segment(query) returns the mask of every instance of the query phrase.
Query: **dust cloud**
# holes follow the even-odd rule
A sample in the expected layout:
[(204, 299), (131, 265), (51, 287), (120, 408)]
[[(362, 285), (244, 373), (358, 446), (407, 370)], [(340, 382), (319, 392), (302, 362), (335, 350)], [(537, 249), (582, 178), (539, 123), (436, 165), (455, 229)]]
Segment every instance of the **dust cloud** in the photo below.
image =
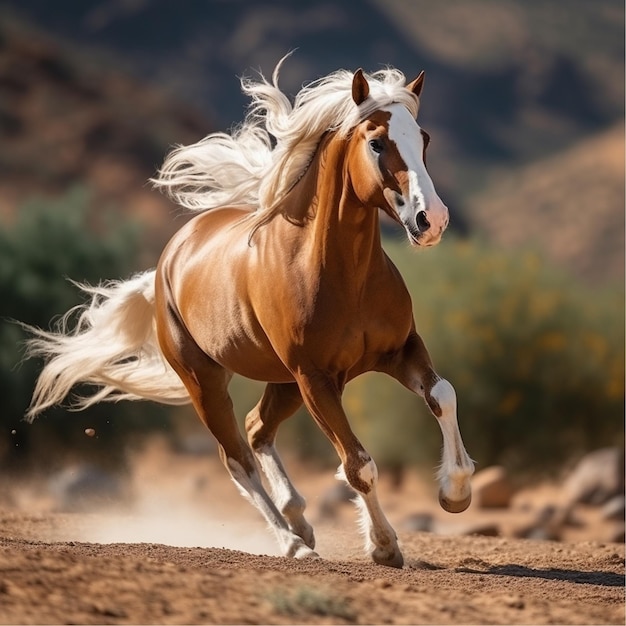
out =
[[(129, 470), (122, 475), (88, 463), (70, 465), (46, 477), (22, 485), (12, 499), (15, 508), (36, 513), (59, 513), (59, 522), (54, 532), (48, 537), (50, 541), (77, 541), (93, 543), (153, 543), (179, 547), (206, 547), (234, 549), (255, 554), (279, 555), (277, 544), (261, 516), (240, 494), (214, 453), (183, 453), (175, 451), (167, 440), (155, 437), (129, 459)], [(78, 529), (71, 520), (79, 517), (84, 521)]]
[(83, 532), (79, 539), (84, 542), (110, 544), (115, 543), (153, 543), (179, 547), (202, 547), (225, 548), (243, 551), (255, 554), (280, 555), (269, 531), (248, 519), (238, 522), (208, 513), (203, 507), (195, 507), (189, 503), (177, 503), (162, 497), (157, 498), (144, 497), (140, 503), (134, 505), (131, 512), (123, 514), (100, 514), (99, 522)]

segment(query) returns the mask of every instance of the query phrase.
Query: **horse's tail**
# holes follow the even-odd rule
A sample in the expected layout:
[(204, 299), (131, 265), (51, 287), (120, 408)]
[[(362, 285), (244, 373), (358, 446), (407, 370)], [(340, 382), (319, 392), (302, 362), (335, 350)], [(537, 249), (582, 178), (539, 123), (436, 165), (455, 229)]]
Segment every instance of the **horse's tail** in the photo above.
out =
[(77, 284), (84, 292), (91, 295), (90, 302), (72, 309), (61, 318), (53, 332), (27, 327), (34, 336), (28, 341), (27, 356), (44, 357), (45, 364), (36, 384), (26, 418), (30, 422), (44, 410), (61, 402), (78, 383), (96, 386), (86, 395), (77, 396), (72, 407), (78, 411), (101, 401), (147, 399), (170, 404), (186, 404), (190, 399), (184, 385), (166, 361), (158, 345), (155, 323), (155, 271), (147, 271), (124, 281), (110, 281), (97, 286)]

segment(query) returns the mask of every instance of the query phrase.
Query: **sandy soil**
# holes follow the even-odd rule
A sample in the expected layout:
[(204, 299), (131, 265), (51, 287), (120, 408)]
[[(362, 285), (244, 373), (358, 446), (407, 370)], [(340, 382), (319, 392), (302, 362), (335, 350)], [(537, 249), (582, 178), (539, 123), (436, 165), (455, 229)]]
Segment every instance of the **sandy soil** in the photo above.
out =
[[(238, 496), (223, 471), (206, 472), (206, 463), (194, 459), (175, 466), (142, 462), (136, 481), (150, 487), (134, 497), (132, 506), (115, 507), (111, 504), (95, 512), (56, 512), (42, 490), (22, 485), (0, 510), (0, 622), (18, 624), (123, 624), (136, 623), (191, 624), (197, 623), (326, 624), (623, 624), (625, 616), (624, 591), (624, 545), (574, 536), (561, 542), (457, 534), (463, 524), (484, 522), (484, 514), (471, 508), (461, 517), (440, 513), (438, 534), (409, 530), (407, 514), (430, 510), (433, 496), (423, 482), (410, 480), (399, 491), (381, 483), (381, 500), (401, 540), (406, 561), (404, 569), (396, 570), (370, 564), (362, 552), (351, 505), (341, 506), (333, 520), (319, 515), (321, 494), (333, 483), (331, 475), (295, 472), (297, 483), (309, 501), (310, 520), (315, 523), (320, 559), (299, 561), (278, 557), (273, 541), (253, 509)], [(523, 524), (528, 504), (522, 499), (517, 507), (498, 514), (503, 525)]]

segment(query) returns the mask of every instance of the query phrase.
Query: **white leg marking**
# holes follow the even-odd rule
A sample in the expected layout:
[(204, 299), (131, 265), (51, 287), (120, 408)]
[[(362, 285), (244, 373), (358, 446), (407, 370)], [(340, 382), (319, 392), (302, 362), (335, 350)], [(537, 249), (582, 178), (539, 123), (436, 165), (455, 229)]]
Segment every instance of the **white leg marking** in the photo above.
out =
[(372, 459), (368, 457), (366, 464), (360, 469), (359, 473), (359, 477), (362, 481), (370, 486), (370, 487), (375, 488), (378, 478), (378, 472), (377, 467), (375, 463)]
[[(396, 534), (386, 518), (380, 506), (376, 491), (378, 473), (376, 463), (368, 456), (361, 453), (359, 457), (369, 459), (359, 471), (359, 479), (369, 486), (368, 493), (362, 493), (357, 490), (358, 496), (354, 501), (359, 511), (359, 528), (365, 539), (365, 550), (376, 563), (399, 568), (403, 566), (403, 558), (398, 546)], [(340, 466), (336, 474), (337, 479), (347, 481), (344, 468)]]
[(437, 477), (440, 484), (440, 502), (443, 508), (451, 512), (460, 512), (468, 507), (471, 497), (470, 478), (474, 471), (474, 464), (468, 455), (464, 447), (458, 426), (456, 406), (456, 394), (453, 387), (447, 380), (441, 379), (432, 388), (430, 395), (440, 406), (442, 413), (438, 420), (443, 436), (442, 462)]
[(276, 449), (273, 445), (267, 445), (254, 451), (269, 484), (272, 499), (279, 510), (285, 517), (292, 531), (303, 539), (307, 546), (314, 549), (315, 543), (313, 529), (305, 519), (303, 514), (307, 502), (295, 488), (289, 479)]
[(301, 537), (293, 533), (289, 528), (286, 522), (264, 489), (259, 476), (256, 472), (249, 476), (238, 462), (229, 457), (228, 462), (228, 468), (232, 478), (242, 495), (258, 509), (267, 521), (275, 535), (283, 553), (287, 556), (292, 556), (298, 558), (317, 557), (317, 554), (306, 545)]

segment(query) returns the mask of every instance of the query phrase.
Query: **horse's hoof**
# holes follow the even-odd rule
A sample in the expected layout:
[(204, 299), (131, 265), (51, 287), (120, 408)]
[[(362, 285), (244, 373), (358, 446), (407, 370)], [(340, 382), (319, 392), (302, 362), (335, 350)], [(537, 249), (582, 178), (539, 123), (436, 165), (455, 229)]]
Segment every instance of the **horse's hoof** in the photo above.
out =
[(401, 569), (404, 564), (403, 554), (397, 549), (390, 554), (387, 550), (375, 549), (371, 555), (374, 562), (380, 565)]
[(471, 502), (471, 493), (465, 498), (459, 501), (454, 501), (450, 500), (443, 495), (441, 491), (439, 491), (439, 503), (442, 508), (446, 511), (450, 513), (460, 513), (466, 510), (469, 506)]
[(295, 551), (292, 556), (297, 559), (319, 559), (320, 557), (316, 552), (305, 545), (300, 545)]

